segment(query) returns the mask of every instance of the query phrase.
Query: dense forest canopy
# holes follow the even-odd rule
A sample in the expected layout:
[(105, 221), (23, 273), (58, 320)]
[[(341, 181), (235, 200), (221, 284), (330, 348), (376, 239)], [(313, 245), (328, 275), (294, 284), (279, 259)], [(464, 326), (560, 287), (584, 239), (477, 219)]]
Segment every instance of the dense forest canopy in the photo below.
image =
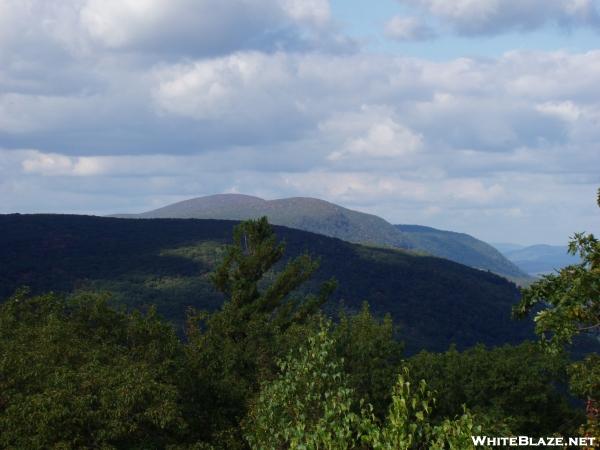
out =
[[(575, 370), (558, 346), (549, 351), (529, 343), (492, 349), (481, 346), (460, 353), (454, 347), (444, 353), (423, 352), (411, 357), (404, 352), (391, 317), (377, 318), (366, 303), (356, 312), (341, 310), (333, 322), (322, 312), (337, 286), (333, 280), (310, 284), (320, 262), (306, 253), (285, 260), (285, 246), (278, 241), (266, 220), (244, 222), (235, 228), (233, 241), (221, 251), (220, 263), (207, 276), (225, 300), (214, 312), (187, 310), (184, 338), (152, 308), (143, 314), (135, 309), (114, 308), (106, 295), (94, 293), (34, 295), (21, 289), (0, 307), (0, 445), (5, 448), (275, 449), (286, 448), (385, 449), (472, 448), (471, 435), (508, 436), (595, 433), (597, 423), (567, 394), (568, 375), (574, 392), (596, 400), (597, 372)], [(520, 308), (529, 309), (539, 284), (527, 291)], [(581, 268), (595, 274), (595, 255)], [(591, 251), (598, 252), (597, 241), (589, 239)], [(559, 305), (548, 305), (548, 312), (555, 314)]]
[[(0, 297), (7, 298), (20, 286), (29, 285), (34, 293), (84, 291), (107, 291), (113, 294), (113, 304), (142, 309), (155, 306), (160, 314), (183, 328), (186, 308), (192, 307), (214, 311), (220, 307), (224, 297), (211, 283), (210, 274), (224, 257), (223, 245), (231, 242), (235, 221), (164, 219), (139, 220), (63, 215), (2, 215), (0, 219)], [(515, 285), (496, 275), (438, 258), (414, 255), (398, 250), (362, 246), (316, 234), (282, 227), (274, 227), (276, 234), (286, 245), (286, 253), (274, 270), (280, 270), (285, 260), (307, 253), (320, 260), (320, 267), (300, 290), (317, 289), (319, 284), (331, 278), (338, 280), (338, 287), (324, 308), (331, 315), (335, 315), (341, 306), (350, 311), (359, 311), (364, 300), (368, 301), (374, 314), (381, 316), (390, 312), (409, 354), (424, 349), (443, 351), (453, 342), (461, 350), (481, 342), (490, 346), (518, 342), (534, 336), (531, 323), (512, 321), (510, 311), (518, 300), (519, 292)]]

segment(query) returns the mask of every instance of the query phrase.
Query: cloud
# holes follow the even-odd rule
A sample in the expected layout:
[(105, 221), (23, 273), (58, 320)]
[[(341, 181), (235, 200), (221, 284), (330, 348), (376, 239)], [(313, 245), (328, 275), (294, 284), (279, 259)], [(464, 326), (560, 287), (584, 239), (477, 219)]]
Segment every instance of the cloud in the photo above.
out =
[[(249, 115), (255, 115), (257, 104), (264, 111), (285, 104), (281, 96), (290, 97), (284, 90), (293, 82), (294, 74), (293, 61), (280, 52), (273, 55), (255, 52), (233, 54), (223, 58), (208, 60), (201, 60), (194, 63), (171, 66), (157, 72), (158, 84), (154, 96), (157, 105), (163, 113), (192, 117), (196, 119), (219, 119), (230, 115), (233, 111), (241, 119), (247, 119)], [(283, 111), (273, 111), (279, 113)]]
[(427, 13), (453, 28), (458, 33), (464, 35), (492, 35), (510, 31), (531, 31), (552, 24), (567, 28), (574, 27), (590, 27), (600, 29), (600, 15), (597, 2), (593, 0), (455, 0), (451, 1), (441, 0), (398, 0), (401, 4), (414, 7)]
[[(575, 105), (586, 105), (599, 99), (595, 81), (600, 74), (600, 51), (580, 54), (513, 52), (494, 60), (461, 59), (439, 62), (398, 57), (388, 58), (360, 54), (336, 56), (313, 54), (301, 54), (242, 52), (225, 57), (166, 67), (156, 71), (152, 88), (154, 104), (159, 114), (195, 120), (199, 128), (209, 120), (226, 126), (230, 133), (251, 128), (264, 137), (282, 138), (275, 130), (297, 139), (330, 130), (325, 124), (340, 116), (351, 121), (362, 109), (379, 105), (387, 109), (392, 121), (440, 145), (478, 148), (498, 151), (522, 145), (564, 141), (571, 125), (560, 117), (540, 111), (539, 103), (571, 101)], [(380, 131), (390, 126), (385, 115), (379, 115)]]
[(328, 0), (284, 0), (283, 6), (284, 11), (291, 17), (301, 22), (307, 22), (319, 26), (326, 25), (331, 19), (331, 9)]
[(540, 112), (560, 119), (567, 122), (575, 122), (581, 118), (582, 114), (582, 109), (571, 101), (565, 101), (561, 102), (546, 102), (536, 105), (536, 109)]
[(59, 2), (42, 0), (0, 0), (0, 63), (9, 64), (11, 59), (34, 62), (71, 61), (82, 59), (94, 60), (108, 55), (125, 54), (138, 63), (157, 57), (172, 60), (184, 57), (212, 57), (242, 50), (258, 50), (263, 51), (321, 49), (347, 49), (353, 47), (351, 41), (338, 34), (332, 25), (329, 0), (144, 0), (67, 0)]
[(340, 114), (320, 124), (319, 128), (323, 135), (337, 138), (338, 142), (342, 142), (341, 146), (328, 155), (328, 160), (336, 162), (340, 161), (353, 160), (363, 165), (374, 160), (383, 160), (383, 163), (388, 165), (394, 161), (402, 163), (406, 158), (423, 149), (423, 136), (404, 126), (391, 108), (387, 107), (363, 106), (360, 112)]
[[(490, 236), (506, 229), (525, 240), (548, 223), (561, 222), (547, 235), (582, 228), (565, 216), (584, 217), (598, 183), (600, 131), (600, 52), (509, 52), (494, 58), (461, 58), (438, 60), (341, 50), (328, 1), (270, 0), (220, 2), (182, 0), (145, 2), (74, 0), (61, 2), (0, 0), (0, 212), (22, 211), (109, 212), (139, 211), (188, 197), (219, 192), (242, 192), (273, 198), (294, 195), (312, 195), (377, 214), (397, 222), (416, 222), (467, 231), (490, 230)], [(503, 30), (510, 26), (490, 2), (418, 2), (433, 16), (424, 20), (460, 24), (461, 16), (480, 24), (499, 19)], [(572, 4), (572, 20), (584, 21), (585, 2)], [(418, 26), (404, 23), (415, 39)], [(543, 24), (558, 20), (544, 13)], [(556, 12), (556, 0), (548, 8)]]
[(432, 39), (437, 36), (436, 35), (435, 31), (430, 27), (417, 18), (412, 17), (395, 16), (387, 22), (385, 28), (385, 32), (386, 36), (392, 39), (400, 41), (422, 41)]
[(262, 49), (301, 45), (303, 39), (301, 28), (317, 30), (326, 26), (330, 18), (328, 0), (312, 0), (308, 3), (295, 0), (253, 0), (230, 0), (226, 2), (215, 0), (147, 0), (143, 2), (132, 0), (87, 0), (80, 11), (81, 25), (95, 43), (111, 49), (141, 50), (159, 52), (182, 53), (194, 55), (216, 55), (247, 48), (258, 48)]

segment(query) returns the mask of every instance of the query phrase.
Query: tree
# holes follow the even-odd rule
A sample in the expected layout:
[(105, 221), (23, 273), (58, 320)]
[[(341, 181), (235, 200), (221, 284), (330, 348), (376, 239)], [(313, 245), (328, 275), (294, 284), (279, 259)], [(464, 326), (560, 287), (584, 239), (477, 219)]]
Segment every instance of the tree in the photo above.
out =
[(287, 263), (283, 271), (273, 276), (268, 285), (260, 285), (268, 273), (283, 256), (285, 251), (285, 244), (277, 242), (276, 237), (266, 217), (256, 220), (248, 220), (237, 226), (234, 231), (234, 245), (228, 247), (223, 261), (214, 273), (212, 279), (216, 288), (227, 296), (229, 302), (240, 314), (241, 318), (248, 318), (255, 314), (267, 314), (272, 316), (272, 322), (277, 326), (284, 328), (303, 320), (318, 310), (335, 288), (335, 282), (331, 281), (324, 284), (318, 296), (312, 295), (290, 299), (290, 295), (312, 276), (319, 266), (319, 262), (306, 254), (302, 255)]
[(391, 403), (385, 423), (381, 426), (372, 425), (364, 440), (374, 450), (414, 450), (475, 449), (470, 436), (483, 434), (483, 426), (479, 423), (480, 419), (464, 409), (462, 414), (454, 418), (444, 418), (441, 423), (435, 424), (432, 419), (436, 401), (433, 393), (428, 387), (427, 383), (422, 379), (417, 383), (412, 382), (408, 368), (404, 367), (392, 390)]
[(335, 356), (334, 341), (329, 335), (330, 325), (325, 325), (297, 352), (291, 352), (286, 359), (279, 363), (280, 375), (273, 381), (263, 383), (261, 392), (250, 411), (244, 427), (247, 441), (253, 449), (272, 450), (283, 448), (298, 449), (302, 448), (311, 449), (323, 448), (344, 450), (358, 448), (362, 432), (370, 427), (371, 421), (365, 411), (354, 412), (356, 408), (353, 390), (348, 386), (347, 378), (340, 361)]
[[(488, 416), (498, 424), (504, 424), (512, 434), (535, 436), (548, 436), (558, 432), (564, 435), (574, 434), (577, 428), (585, 419), (570, 403), (569, 399), (563, 391), (567, 383), (566, 367), (568, 362), (563, 354), (555, 355), (546, 354), (534, 343), (527, 342), (516, 346), (505, 346), (489, 349), (482, 345), (460, 352), (453, 348), (444, 353), (422, 352), (408, 359), (407, 363), (416, 379), (426, 378), (431, 389), (435, 390), (437, 402), (434, 418), (451, 417), (461, 412), (464, 405), (474, 412)], [(490, 434), (501, 435), (497, 430), (485, 430)]]
[(243, 222), (235, 228), (233, 245), (228, 246), (223, 261), (213, 274), (213, 283), (227, 297), (221, 309), (213, 314), (191, 312), (188, 321), (188, 354), (200, 382), (189, 387), (192, 394), (207, 400), (203, 408), (197, 411), (199, 422), (198, 426), (220, 441), (220, 445), (230, 448), (243, 445), (239, 431), (239, 422), (245, 414), (247, 401), (258, 392), (261, 380), (269, 380), (275, 375), (277, 358), (283, 357), (289, 349), (297, 346), (307, 338), (309, 328), (314, 327), (316, 315), (335, 287), (334, 281), (324, 283), (317, 295), (304, 295), (297, 290), (317, 270), (318, 262), (306, 254), (289, 261), (279, 273), (274, 270), (284, 254), (285, 245), (278, 242), (266, 218)]
[(343, 369), (343, 361), (335, 356), (335, 341), (331, 334), (331, 324), (324, 323), (316, 334), (310, 337), (307, 344), (289, 355), (279, 363), (280, 374), (272, 381), (263, 383), (260, 393), (250, 410), (244, 425), (246, 439), (253, 449), (277, 450), (282, 448), (297, 449), (327, 449), (352, 450), (464, 449), (472, 448), (471, 435), (482, 435), (482, 427), (476, 423), (478, 419), (466, 411), (455, 419), (445, 419), (439, 424), (433, 424), (430, 419), (435, 401), (424, 380), (412, 384), (406, 367), (399, 375), (391, 393), (391, 402), (385, 423), (380, 423), (372, 413), (372, 407), (356, 396)]
[(403, 351), (404, 345), (396, 339), (397, 331), (393, 324), (391, 317), (387, 314), (382, 320), (378, 320), (371, 314), (368, 303), (364, 302), (361, 311), (352, 315), (342, 311), (339, 316), (339, 321), (333, 326), (331, 333), (335, 343), (336, 354), (343, 362), (343, 367), (348, 376), (349, 385), (355, 390), (357, 396), (373, 406), (376, 417), (383, 419), (387, 411), (391, 398), (390, 386), (395, 382), (403, 360)]
[[(581, 263), (565, 267), (555, 274), (546, 275), (541, 279), (522, 291), (522, 299), (513, 312), (518, 317), (525, 317), (532, 311), (536, 311), (534, 318), (536, 331), (540, 336), (541, 341), (547, 351), (557, 354), (566, 344), (571, 344), (576, 336), (586, 335), (598, 338), (600, 334), (600, 242), (593, 234), (577, 233), (569, 241), (569, 252), (574, 255), (579, 254)], [(570, 369), (572, 389), (578, 394), (587, 398), (588, 425), (597, 435), (600, 431), (598, 420), (598, 400), (600, 396), (600, 358), (596, 352), (581, 361), (572, 365)], [(596, 199), (600, 208), (600, 188)]]
[(186, 429), (177, 382), (178, 370), (182, 361), (182, 346), (171, 326), (162, 322), (152, 311), (147, 315), (115, 311), (107, 306), (107, 297), (89, 294), (72, 298), (51, 294), (33, 297), (21, 291), (0, 307), (0, 448), (36, 449), (41, 448), (122, 448), (141, 449), (162, 448), (185, 439)]

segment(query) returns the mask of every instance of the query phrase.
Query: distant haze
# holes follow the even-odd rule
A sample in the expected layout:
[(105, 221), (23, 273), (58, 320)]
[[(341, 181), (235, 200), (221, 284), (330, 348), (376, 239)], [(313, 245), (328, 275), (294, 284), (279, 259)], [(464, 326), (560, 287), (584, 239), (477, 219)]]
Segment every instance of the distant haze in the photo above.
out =
[(552, 246), (543, 244), (539, 244), (530, 246), (523, 246), (511, 244), (494, 244), (505, 256), (522, 270), (530, 275), (535, 276), (556, 272), (566, 266), (579, 263), (581, 259), (576, 255), (568, 254), (568, 246)]

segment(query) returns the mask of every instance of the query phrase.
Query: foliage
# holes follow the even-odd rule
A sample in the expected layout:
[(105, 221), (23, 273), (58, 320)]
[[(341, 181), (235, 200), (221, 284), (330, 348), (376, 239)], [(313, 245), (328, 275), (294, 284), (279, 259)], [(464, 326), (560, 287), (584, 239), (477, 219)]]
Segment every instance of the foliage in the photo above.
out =
[(280, 376), (271, 382), (263, 384), (260, 394), (250, 411), (244, 427), (246, 438), (253, 449), (361, 449), (388, 450), (445, 448), (454, 449), (472, 448), (470, 435), (481, 433), (481, 427), (475, 423), (476, 419), (466, 411), (456, 420), (445, 419), (440, 425), (431, 424), (429, 417), (434, 407), (433, 395), (423, 380), (414, 388), (408, 378), (407, 368), (398, 378), (391, 395), (391, 404), (386, 422), (381, 425), (373, 415), (371, 406), (356, 400), (356, 393), (349, 385), (347, 377), (342, 368), (342, 361), (335, 357), (335, 341), (327, 331), (327, 327), (322, 327), (299, 352), (290, 354), (280, 365)]
[[(335, 284), (312, 279), (318, 263), (297, 248), (307, 241), (295, 240), (296, 232), (290, 232), (293, 259), (284, 259), (284, 250), (265, 219), (243, 223), (236, 228), (232, 245), (220, 250), (212, 243), (175, 246), (172, 235), (149, 238), (155, 226), (128, 225), (120, 231), (146, 230), (147, 234), (127, 235), (115, 240), (106, 234), (113, 220), (99, 222), (108, 226), (98, 230), (100, 247), (81, 241), (88, 223), (96, 223), (96, 217), (70, 223), (70, 234), (50, 233), (54, 240), (36, 243), (61, 249), (50, 277), (71, 266), (78, 276), (94, 268), (107, 275), (118, 266), (141, 263), (148, 270), (164, 258), (187, 269), (201, 266), (204, 282), (210, 278), (226, 300), (215, 313), (189, 311), (186, 339), (182, 341), (171, 324), (162, 321), (153, 307), (145, 315), (135, 310), (115, 310), (106, 296), (87, 292), (69, 297), (52, 294), (33, 296), (21, 291), (0, 306), (0, 448), (33, 448), (214, 449), (279, 448), (283, 445), (299, 448), (364, 449), (470, 448), (469, 435), (498, 430), (489, 424), (506, 414), (517, 420), (535, 400), (544, 408), (554, 392), (552, 385), (561, 376), (548, 361), (528, 352), (502, 353), (481, 348), (459, 355), (455, 350), (444, 356), (418, 356), (410, 360), (413, 378), (402, 367), (402, 345), (395, 340), (398, 334), (389, 315), (381, 320), (365, 305), (357, 315), (352, 303), (340, 314), (338, 324), (326, 322), (321, 311)], [(415, 260), (395, 252), (354, 246), (312, 234), (311, 245), (331, 253), (329, 273), (342, 272), (351, 286), (368, 285), (377, 275), (397, 280), (398, 267), (410, 272)], [(2, 254), (17, 257), (15, 274), (49, 265), (49, 260), (17, 259), (32, 243), (25, 239)], [(143, 270), (135, 274), (156, 289), (156, 299), (181, 284), (168, 262), (159, 281), (145, 279)], [(421, 318), (420, 327), (440, 327), (436, 316), (408, 297), (402, 307), (415, 309), (410, 317)], [(122, 262), (111, 252), (118, 252), (119, 241), (130, 251), (157, 238), (152, 249), (159, 257), (124, 253)], [(569, 412), (559, 408), (526, 416), (552, 424), (549, 414), (563, 415)], [(434, 299), (456, 278), (443, 275), (443, 284), (429, 286)], [(160, 226), (185, 232), (190, 223), (164, 221)], [(452, 298), (459, 304), (440, 308), (450, 321), (457, 318), (451, 313), (462, 305), (456, 296)], [(455, 287), (468, 290), (468, 281), (482, 279), (467, 270), (469, 276)], [(445, 267), (443, 262), (424, 258), (424, 267)], [(96, 249), (97, 255), (80, 255), (77, 246)], [(508, 406), (521, 400), (527, 398), (523, 410), (510, 410)], [(441, 388), (444, 377), (453, 379), (448, 392)], [(487, 273), (485, 280), (502, 285), (503, 281)], [(420, 378), (430, 379), (439, 394), (432, 391)], [(371, 261), (371, 265), (353, 266), (357, 259)], [(321, 287), (317, 295), (307, 293), (319, 283)], [(217, 264), (216, 272), (209, 276), (210, 264)], [(521, 369), (523, 378), (509, 376)], [(481, 314), (476, 305), (469, 314)], [(476, 410), (474, 416), (461, 403)], [(136, 298), (124, 302), (135, 306)]]
[[(564, 355), (547, 355), (532, 343), (524, 343), (518, 346), (505, 346), (489, 350), (481, 345), (459, 353), (454, 347), (442, 354), (422, 352), (407, 361), (413, 375), (418, 378), (426, 378), (430, 387), (436, 392), (437, 406), (434, 416), (439, 422), (445, 417), (452, 417), (460, 413), (464, 404), (472, 411), (492, 418), (496, 424), (508, 427), (513, 433), (534, 436), (546, 436), (558, 432), (566, 434), (574, 432), (583, 419), (582, 415), (571, 405), (565, 393), (567, 378), (566, 372), (567, 360)], [(491, 433), (499, 430), (485, 430)]]
[[(516, 316), (523, 317), (534, 311), (535, 328), (545, 349), (552, 354), (558, 352), (566, 345), (572, 343), (574, 338), (581, 335), (588, 335), (598, 339), (600, 335), (600, 242), (593, 234), (576, 233), (569, 243), (569, 252), (574, 255), (579, 253), (582, 263), (565, 267), (555, 274), (547, 275), (523, 291), (522, 300), (514, 311)], [(584, 361), (573, 364), (570, 368), (572, 388), (577, 394), (588, 397), (588, 427), (596, 430), (600, 428), (597, 407), (600, 396), (600, 372), (598, 368), (598, 354), (590, 354)], [(597, 201), (600, 208), (600, 188)]]
[(304, 336), (320, 306), (327, 300), (336, 283), (331, 281), (322, 285), (318, 295), (297, 295), (297, 290), (316, 270), (319, 264), (307, 255), (302, 255), (288, 262), (281, 272), (268, 276), (272, 268), (283, 256), (284, 246), (278, 242), (268, 222), (264, 219), (244, 222), (234, 230), (234, 243), (227, 248), (224, 259), (213, 275), (215, 285), (227, 298), (222, 308), (211, 315), (204, 313), (191, 313), (189, 318), (188, 337), (190, 344), (188, 354), (195, 366), (203, 388), (211, 391), (204, 395), (211, 399), (205, 413), (207, 422), (218, 423), (218, 429), (238, 429), (238, 423), (246, 412), (245, 402), (259, 389), (260, 380), (268, 380), (276, 370), (276, 358), (283, 356), (292, 345), (296, 345)]
[[(181, 334), (185, 325), (185, 312), (188, 307), (216, 312), (221, 306), (225, 297), (212, 286), (209, 275), (220, 263), (225, 255), (224, 244), (231, 243), (232, 231), (236, 223), (231, 221), (158, 219), (138, 220), (66, 215), (0, 215), (0, 301), (10, 296), (19, 286), (29, 285), (35, 295), (50, 291), (68, 293), (76, 290), (111, 291), (111, 304), (144, 310), (155, 305), (159, 314), (177, 325)], [(518, 300), (518, 288), (498, 276), (438, 258), (417, 256), (396, 250), (364, 247), (320, 235), (282, 227), (275, 227), (278, 238), (286, 242), (286, 252), (273, 269), (282, 271), (286, 262), (306, 253), (320, 257), (320, 267), (300, 290), (306, 292), (316, 292), (322, 283), (334, 277), (340, 285), (323, 308), (328, 315), (335, 316), (341, 300), (349, 312), (359, 312), (363, 300), (368, 300), (375, 315), (380, 317), (389, 312), (399, 329), (399, 338), (405, 342), (408, 354), (422, 350), (443, 351), (454, 341), (461, 350), (482, 342), (488, 345), (515, 343), (534, 336), (532, 324), (510, 320), (510, 309)]]
[(288, 296), (293, 293), (310, 278), (318, 267), (319, 263), (306, 254), (289, 261), (283, 271), (267, 286), (260, 289), (259, 283), (271, 268), (283, 257), (285, 245), (277, 242), (276, 237), (266, 218), (264, 217), (256, 221), (250, 220), (242, 223), (234, 229), (234, 244), (228, 247), (224, 259), (212, 276), (214, 284), (219, 291), (226, 295), (229, 301), (242, 314), (242, 319), (250, 317), (254, 314), (276, 315), (270, 319), (277, 326), (286, 327), (295, 322), (301, 321), (318, 310), (321, 305), (325, 303), (335, 287), (335, 282), (331, 281), (323, 285), (319, 295), (290, 300)]
[(397, 336), (398, 330), (394, 327), (391, 317), (387, 314), (381, 322), (371, 314), (369, 304), (365, 302), (360, 312), (352, 315), (342, 310), (339, 316), (339, 320), (332, 329), (331, 333), (335, 343), (337, 357), (343, 360), (343, 367), (348, 376), (348, 384), (355, 391), (357, 396), (373, 406), (375, 415), (381, 419), (385, 416), (391, 397), (390, 387), (394, 384), (402, 361), (403, 351), (403, 344), (398, 341)]
[(186, 431), (176, 381), (181, 355), (180, 343), (170, 326), (166, 325), (151, 311), (148, 315), (120, 313), (107, 307), (106, 298), (99, 296), (84, 296), (68, 300), (54, 294), (33, 297), (21, 292), (6, 302), (0, 311), (0, 447), (26, 449), (51, 448), (127, 448), (136, 449), (161, 448), (182, 438)]
[(375, 450), (443, 449), (466, 449), (473, 448), (471, 435), (482, 435), (482, 427), (478, 423), (478, 419), (465, 409), (461, 415), (455, 419), (446, 418), (440, 425), (434, 425), (431, 421), (431, 414), (435, 407), (435, 398), (423, 379), (416, 385), (410, 382), (409, 370), (405, 367), (393, 388), (392, 395), (392, 401), (386, 422), (382, 427), (372, 426), (365, 440)]
[(534, 309), (538, 304), (544, 308), (535, 314), (536, 331), (540, 336), (542, 341), (550, 351), (558, 351), (563, 345), (572, 343), (574, 336), (584, 333), (593, 335), (600, 334), (600, 241), (591, 234), (576, 233), (569, 244), (569, 250), (571, 254), (579, 254), (583, 262), (566, 267), (556, 274), (545, 275), (542, 279), (523, 290), (523, 297), (515, 311), (518, 316), (524, 316)]
[(306, 346), (295, 356), (291, 355), (279, 364), (281, 375), (270, 383), (264, 384), (259, 396), (250, 412), (245, 426), (246, 438), (252, 448), (268, 450), (272, 449), (287, 448), (297, 449), (302, 448), (312, 449), (321, 448), (341, 450), (355, 448), (358, 444), (362, 429), (371, 424), (366, 414), (356, 413), (352, 389), (348, 387), (347, 380), (340, 363), (335, 359), (334, 342), (329, 336), (326, 329), (321, 329), (316, 335), (309, 338)]

